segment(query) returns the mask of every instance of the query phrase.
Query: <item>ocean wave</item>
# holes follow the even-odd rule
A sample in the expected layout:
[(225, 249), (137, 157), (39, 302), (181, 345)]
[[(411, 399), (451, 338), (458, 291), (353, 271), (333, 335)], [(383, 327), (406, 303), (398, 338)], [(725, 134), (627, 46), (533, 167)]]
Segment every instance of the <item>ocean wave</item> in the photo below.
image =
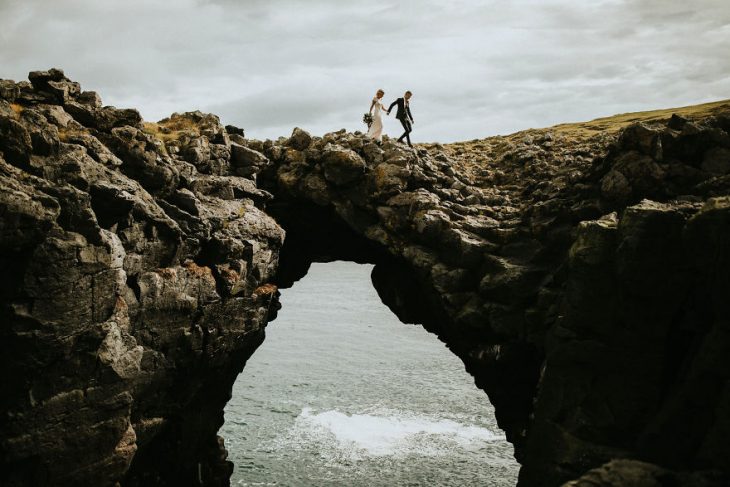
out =
[(496, 434), (484, 427), (426, 415), (399, 411), (385, 411), (376, 413), (348, 414), (335, 410), (316, 412), (310, 408), (304, 408), (287, 434), (280, 440), (280, 446), (286, 448), (294, 446), (298, 448), (316, 450), (322, 455), (332, 455), (356, 460), (363, 457), (384, 456), (397, 457), (410, 455), (437, 456), (452, 454), (458, 449), (477, 451), (490, 442), (504, 440), (503, 435)]

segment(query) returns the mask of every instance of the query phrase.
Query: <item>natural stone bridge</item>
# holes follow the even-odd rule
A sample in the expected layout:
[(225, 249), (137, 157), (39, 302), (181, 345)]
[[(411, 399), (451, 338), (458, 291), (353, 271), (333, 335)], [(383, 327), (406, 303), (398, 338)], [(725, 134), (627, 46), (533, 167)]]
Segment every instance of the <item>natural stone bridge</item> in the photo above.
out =
[[(200, 112), (175, 115), (156, 124), (144, 123), (136, 111), (102, 107), (98, 96), (53, 70), (30, 74), (30, 82), (0, 81), (0, 269), (0, 344), (4, 384), (0, 425), (0, 473), (6, 485), (227, 485), (231, 468), (217, 434), (234, 380), (263, 338), (266, 323), (276, 316), (278, 291), (305, 275), (311, 262), (342, 259), (375, 264), (372, 281), (382, 299), (404, 323), (419, 323), (447, 344), (488, 396), (522, 466), (521, 484), (553, 486), (578, 477), (613, 486), (635, 479), (684, 485), (722, 485), (727, 470), (730, 400), (730, 306), (727, 297), (730, 286), (730, 109), (724, 104), (702, 113), (578, 136), (557, 128), (451, 146), (424, 145), (412, 150), (387, 140), (381, 147), (359, 135), (341, 131), (318, 138), (296, 128), (290, 138), (264, 142), (246, 139), (241, 131)], [(586, 474), (614, 458), (656, 463), (618, 461)]]

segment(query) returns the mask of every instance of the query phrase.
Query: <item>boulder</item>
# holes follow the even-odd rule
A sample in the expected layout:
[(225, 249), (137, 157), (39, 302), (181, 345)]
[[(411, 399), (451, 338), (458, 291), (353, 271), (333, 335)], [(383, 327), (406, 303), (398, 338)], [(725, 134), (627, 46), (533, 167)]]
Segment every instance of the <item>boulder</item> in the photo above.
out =
[(0, 97), (10, 103), (14, 102), (20, 94), (20, 89), (18, 85), (13, 81), (9, 80), (0, 79)]
[(104, 107), (95, 111), (95, 127), (102, 131), (108, 132), (115, 128), (128, 126), (137, 128), (141, 127), (142, 118), (139, 112), (135, 109), (118, 109), (114, 107)]
[(114, 128), (129, 126), (137, 128), (141, 128), (142, 117), (136, 109), (120, 109), (113, 107), (96, 108), (91, 104), (84, 104), (74, 100), (64, 104), (65, 110), (78, 122), (84, 126), (106, 132), (110, 132)]
[(655, 159), (661, 159), (661, 143), (660, 130), (652, 128), (642, 123), (636, 123), (626, 128), (622, 133), (619, 139), (619, 143), (623, 149), (630, 150), (636, 150)]
[(100, 97), (97, 92), (93, 91), (82, 91), (78, 97), (77, 101), (82, 104), (87, 105), (93, 108), (102, 108), (102, 101)]
[(325, 179), (335, 185), (343, 185), (354, 182), (365, 174), (365, 164), (362, 158), (358, 154), (351, 150), (338, 147), (331, 147), (322, 152), (322, 163)]
[(56, 101), (62, 104), (79, 95), (81, 91), (80, 84), (69, 80), (60, 69), (53, 68), (47, 71), (36, 71), (29, 73), (28, 77), (35, 90), (48, 92), (54, 95)]
[(244, 129), (231, 125), (226, 125), (225, 128), (229, 135), (237, 135), (241, 137), (244, 137)]
[(293, 131), (291, 136), (289, 139), (288, 145), (297, 150), (302, 151), (306, 150), (309, 146), (312, 140), (311, 135), (307, 132), (297, 127)]
[(231, 166), (235, 173), (241, 176), (248, 177), (253, 176), (259, 172), (269, 164), (269, 159), (260, 152), (237, 144), (231, 144)]

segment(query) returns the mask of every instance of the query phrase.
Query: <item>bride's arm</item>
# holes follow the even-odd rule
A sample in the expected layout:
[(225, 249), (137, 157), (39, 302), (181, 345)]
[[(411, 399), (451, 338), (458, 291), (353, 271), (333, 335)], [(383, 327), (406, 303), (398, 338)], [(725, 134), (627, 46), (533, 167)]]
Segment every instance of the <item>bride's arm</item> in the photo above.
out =
[(389, 114), (392, 109), (396, 104), (397, 106), (398, 100), (396, 99), (389, 107), (387, 110), (388, 114)]
[(371, 103), (370, 110), (369, 108), (369, 112), (372, 116), (372, 111), (375, 105), (376, 101), (374, 99)]

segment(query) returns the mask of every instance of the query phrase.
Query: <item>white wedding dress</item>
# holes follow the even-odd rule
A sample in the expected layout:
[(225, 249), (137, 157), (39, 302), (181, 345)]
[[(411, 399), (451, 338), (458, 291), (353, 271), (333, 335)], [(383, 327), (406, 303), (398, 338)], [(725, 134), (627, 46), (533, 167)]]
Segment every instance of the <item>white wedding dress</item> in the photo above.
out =
[(379, 99), (376, 96), (373, 100), (374, 104), (372, 111), (373, 121), (367, 133), (368, 137), (377, 141), (380, 142), (382, 141), (383, 124), (382, 119), (382, 113), (385, 109)]

